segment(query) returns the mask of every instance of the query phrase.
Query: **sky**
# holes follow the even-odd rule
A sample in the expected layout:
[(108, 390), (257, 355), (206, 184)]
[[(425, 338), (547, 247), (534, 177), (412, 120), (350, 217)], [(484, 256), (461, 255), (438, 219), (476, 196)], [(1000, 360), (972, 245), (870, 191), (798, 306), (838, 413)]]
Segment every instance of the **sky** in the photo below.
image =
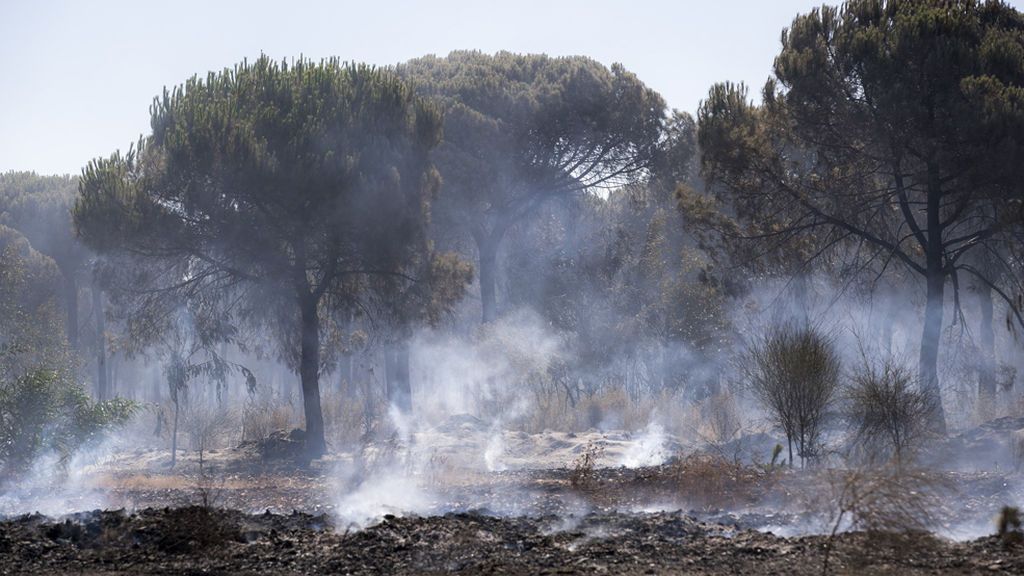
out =
[[(780, 33), (796, 15), (821, 4), (821, 0), (630, 0), (523, 0), (499, 2), (480, 0), (283, 1), (116, 1), (0, 0), (0, 170), (31, 170), (43, 174), (77, 174), (88, 160), (126, 147), (149, 129), (149, 103), (165, 87), (264, 53), (276, 58), (337, 56), (347, 60), (389, 65), (427, 54), (443, 55), (458, 49), (589, 56), (607, 65), (618, 61), (663, 95), (671, 107), (693, 113), (714, 81), (743, 81), (759, 90), (768, 76), (780, 43)], [(1024, 0), (1009, 2), (1020, 10)]]

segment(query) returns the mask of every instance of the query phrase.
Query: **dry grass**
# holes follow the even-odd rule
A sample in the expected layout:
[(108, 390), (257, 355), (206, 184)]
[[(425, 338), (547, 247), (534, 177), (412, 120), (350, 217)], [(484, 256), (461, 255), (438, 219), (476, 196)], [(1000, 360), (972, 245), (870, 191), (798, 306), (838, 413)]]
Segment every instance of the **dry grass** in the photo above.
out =
[(667, 472), (669, 481), (690, 506), (704, 510), (741, 507), (759, 502), (774, 485), (776, 478), (771, 470), (761, 467), (744, 465), (735, 461), (730, 461), (720, 456), (703, 453), (693, 453), (670, 464)]
[(604, 451), (603, 447), (593, 442), (589, 442), (573, 462), (570, 469), (569, 478), (570, 486), (576, 490), (585, 491), (592, 491), (596, 489), (598, 484), (597, 462), (602, 458)]
[(278, 430), (290, 430), (293, 422), (297, 421), (297, 416), (295, 410), (290, 404), (281, 402), (268, 394), (262, 394), (248, 400), (243, 410), (241, 419), (242, 431), (242, 441), (263, 441), (268, 439), (272, 433)]

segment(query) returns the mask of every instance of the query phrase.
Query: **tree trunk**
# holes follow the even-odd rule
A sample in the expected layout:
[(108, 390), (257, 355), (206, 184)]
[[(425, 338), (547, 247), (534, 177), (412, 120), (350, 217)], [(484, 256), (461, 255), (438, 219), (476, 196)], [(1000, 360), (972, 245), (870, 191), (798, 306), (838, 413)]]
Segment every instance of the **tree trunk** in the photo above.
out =
[(301, 380), (306, 428), (306, 451), (309, 458), (320, 458), (326, 451), (326, 445), (318, 379), (319, 373), (319, 363), (320, 331), (316, 299), (308, 294), (300, 296), (301, 321), (300, 380)]
[(884, 311), (880, 319), (881, 327), (880, 331), (881, 347), (882, 352), (888, 357), (892, 354), (892, 344), (894, 332), (895, 319), (898, 312), (898, 308), (895, 297), (886, 292), (883, 297), (887, 299), (883, 307)]
[(79, 327), (78, 304), (78, 284), (74, 275), (68, 272), (63, 273), (65, 284), (65, 302), (66, 310), (65, 325), (66, 335), (69, 347), (73, 352), (77, 352), (79, 345)]
[(172, 432), (172, 459), (170, 465), (172, 469), (176, 464), (177, 444), (177, 435), (179, 420), (179, 411), (180, 405), (178, 397), (176, 395), (174, 402), (174, 416)]
[(411, 387), (409, 365), (409, 345), (407, 339), (394, 344), (392, 348), (387, 351), (386, 369), (387, 375), (387, 390), (389, 402), (396, 407), (404, 414), (410, 413), (412, 408), (411, 397)]
[(118, 361), (117, 353), (113, 352), (108, 359), (108, 378), (109, 390), (112, 397), (118, 397), (118, 375), (120, 364)]
[(96, 386), (97, 396), (100, 401), (109, 399), (108, 379), (105, 344), (105, 316), (102, 303), (102, 293), (98, 285), (94, 283), (92, 289), (92, 301), (95, 318), (96, 338), (97, 379)]
[(920, 353), (919, 375), (922, 388), (927, 395), (930, 401), (934, 402), (936, 409), (935, 424), (937, 431), (944, 432), (945, 428), (944, 414), (941, 402), (938, 373), (938, 357), (943, 317), (944, 275), (932, 273), (927, 277), (927, 299), (925, 311), (925, 318), (922, 335)]
[(995, 365), (995, 333), (993, 327), (993, 304), (991, 287), (983, 282), (979, 282), (977, 286), (981, 316), (979, 328), (980, 352), (978, 360), (978, 400), (983, 415), (990, 416), (986, 413), (995, 406), (996, 384)]
[(935, 408), (932, 426), (935, 431), (944, 434), (946, 430), (944, 412), (941, 401), (938, 372), (938, 359), (943, 318), (945, 274), (942, 269), (942, 247), (941, 228), (939, 220), (939, 195), (930, 190), (928, 197), (928, 241), (926, 249), (926, 297), (925, 316), (920, 347), (919, 366), (919, 378), (922, 389)]
[(810, 325), (810, 317), (808, 308), (809, 290), (809, 281), (808, 274), (804, 271), (798, 271), (793, 277), (792, 281), (793, 291), (793, 295), (794, 319), (798, 321), (800, 325), (805, 327)]
[(493, 321), (497, 318), (496, 285), (497, 251), (498, 241), (488, 238), (477, 240), (477, 245), (479, 257), (479, 272), (478, 276), (480, 287), (480, 293), (482, 305), (482, 323), (488, 323)]
[(336, 391), (340, 397), (347, 392), (351, 390), (353, 357), (350, 352), (344, 352), (340, 354), (336, 384)]
[(922, 334), (919, 363), (919, 378), (922, 389), (934, 406), (934, 421), (931, 426), (936, 432), (945, 434), (946, 430), (944, 410), (942, 406), (938, 372), (938, 359), (943, 318), (945, 274), (943, 267), (943, 244), (941, 218), (941, 208), (942, 192), (939, 180), (939, 170), (936, 164), (930, 163), (928, 167), (927, 220), (925, 255), (926, 296), (925, 319)]

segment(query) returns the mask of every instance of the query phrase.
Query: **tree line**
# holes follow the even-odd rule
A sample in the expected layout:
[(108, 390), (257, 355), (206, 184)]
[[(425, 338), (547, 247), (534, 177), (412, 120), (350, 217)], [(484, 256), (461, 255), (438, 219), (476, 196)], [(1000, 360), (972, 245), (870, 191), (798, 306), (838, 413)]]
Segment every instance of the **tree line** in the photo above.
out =
[[(163, 347), (173, 392), (200, 375), (222, 382), (230, 372), (253, 373), (223, 353), (227, 347), (279, 359), (298, 375), (308, 451), (313, 458), (326, 451), (321, 395), (324, 378), (350, 373), (357, 332), (382, 350), (388, 400), (400, 410), (412, 410), (409, 338), (423, 326), (452, 331), (491, 324), (524, 305), (574, 341), (572, 358), (546, 375), (574, 403), (599, 380), (639, 395), (657, 387), (688, 386), (696, 397), (719, 394), (726, 359), (737, 342), (729, 305), (770, 278), (792, 285), (795, 309), (802, 310), (815, 275), (824, 275), (851, 292), (874, 294), (893, 288), (924, 293), (916, 381), (928, 399), (933, 429), (942, 430), (940, 350), (944, 328), (957, 321), (976, 325), (978, 402), (991, 404), (997, 395), (996, 310), (1006, 313), (1006, 332), (1022, 328), (1020, 239), (1024, 223), (1024, 15), (1000, 1), (853, 0), (798, 16), (782, 35), (782, 46), (758, 104), (739, 83), (713, 85), (695, 117), (669, 109), (661, 97), (626, 68), (579, 57), (468, 52), (418, 58), (394, 67), (373, 67), (334, 59), (277, 61), (265, 56), (167, 88), (150, 105), (151, 129), (126, 151), (90, 161), (77, 179), (8, 172), (0, 181), (0, 236), (4, 243), (4, 327), (27, 315), (22, 333), (5, 329), (5, 342), (55, 339), (40, 358), (18, 361), (44, 363), (57, 349), (91, 361), (97, 398), (109, 399), (111, 331), (125, 356)], [(978, 319), (965, 314), (965, 293), (978, 300)], [(879, 332), (883, 348), (892, 344), (891, 325)]]

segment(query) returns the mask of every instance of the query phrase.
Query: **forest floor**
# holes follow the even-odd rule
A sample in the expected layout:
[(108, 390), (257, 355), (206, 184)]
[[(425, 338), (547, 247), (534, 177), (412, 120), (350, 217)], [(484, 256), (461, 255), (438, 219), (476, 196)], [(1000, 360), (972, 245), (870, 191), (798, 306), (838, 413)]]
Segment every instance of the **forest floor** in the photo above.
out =
[[(919, 471), (901, 476), (910, 482), (892, 485), (885, 476), (846, 470), (803, 471), (743, 461), (734, 446), (729, 455), (685, 451), (672, 438), (658, 438), (656, 449), (688, 456), (661, 458), (640, 438), (622, 433), (502, 435), (500, 451), (484, 433), (474, 440), (469, 420), (456, 421), (417, 440), (428, 451), (405, 452), (383, 442), (357, 460), (343, 453), (310, 463), (293, 463), (285, 452), (269, 454), (266, 446), (248, 445), (205, 453), (202, 468), (195, 453), (182, 451), (173, 470), (167, 449), (119, 447), (113, 455), (77, 470), (59, 487), (38, 480), (4, 492), (0, 504), (0, 573), (165, 574), (472, 573), (544, 573), (823, 574), (962, 574), (987, 573), (1024, 574), (1024, 545), (991, 536), (1001, 507), (1023, 503), (1021, 475), (1013, 471)], [(845, 518), (900, 528), (902, 536), (850, 532), (828, 537), (840, 512)]]

